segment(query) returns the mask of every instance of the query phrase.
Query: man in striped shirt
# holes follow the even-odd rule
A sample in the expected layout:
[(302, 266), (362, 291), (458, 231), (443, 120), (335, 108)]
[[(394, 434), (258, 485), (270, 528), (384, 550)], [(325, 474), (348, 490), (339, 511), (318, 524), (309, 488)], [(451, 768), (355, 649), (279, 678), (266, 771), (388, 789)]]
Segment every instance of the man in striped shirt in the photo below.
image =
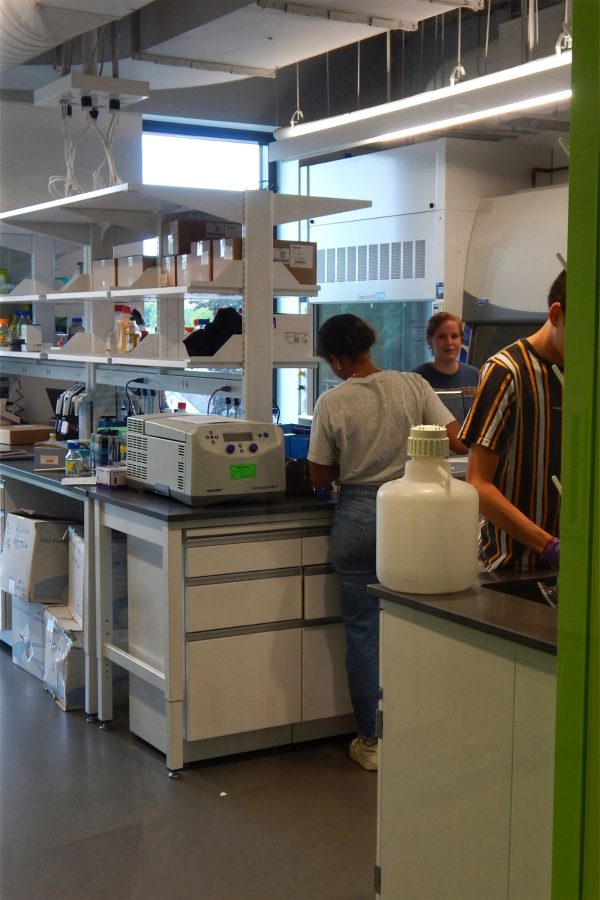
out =
[(467, 480), (478, 489), (481, 514), (484, 518), (480, 536), (479, 555), (487, 570), (502, 569), (524, 570), (545, 567), (558, 568), (560, 544), (558, 536), (560, 494), (552, 481), (552, 475), (560, 477), (562, 417), (562, 368), (564, 360), (564, 339), (566, 304), (566, 273), (564, 269), (553, 283), (548, 296), (549, 315), (543, 326), (530, 337), (519, 340), (491, 357), (483, 366), (474, 403), (458, 435), (469, 448)]

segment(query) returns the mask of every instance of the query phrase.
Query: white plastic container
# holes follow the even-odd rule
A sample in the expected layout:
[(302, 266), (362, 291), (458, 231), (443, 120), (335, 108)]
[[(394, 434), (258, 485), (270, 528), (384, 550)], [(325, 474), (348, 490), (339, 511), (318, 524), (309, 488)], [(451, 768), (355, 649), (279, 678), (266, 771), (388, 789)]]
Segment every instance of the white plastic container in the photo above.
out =
[(383, 586), (399, 592), (421, 594), (445, 594), (467, 589), (475, 580), (478, 572), (477, 545), (479, 527), (478, 514), (478, 493), (474, 487), (453, 477), (447, 457), (449, 446), (446, 429), (439, 426), (420, 425), (412, 428), (408, 443), (408, 452), (412, 459), (407, 462), (404, 476), (381, 486), (377, 494), (377, 544), (376, 567), (378, 579)]

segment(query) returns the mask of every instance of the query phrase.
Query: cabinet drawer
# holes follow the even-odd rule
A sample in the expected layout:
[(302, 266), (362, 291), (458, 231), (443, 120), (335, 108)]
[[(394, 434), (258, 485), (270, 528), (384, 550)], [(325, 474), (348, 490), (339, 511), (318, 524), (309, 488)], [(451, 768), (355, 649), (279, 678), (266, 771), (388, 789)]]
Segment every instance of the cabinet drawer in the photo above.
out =
[(303, 565), (317, 565), (329, 563), (331, 559), (330, 554), (330, 540), (328, 534), (323, 534), (302, 538), (302, 559)]
[(304, 618), (308, 620), (313, 619), (338, 617), (341, 615), (339, 593), (339, 585), (334, 572), (312, 574), (305, 572), (304, 583)]
[(237, 627), (302, 618), (302, 575), (295, 575), (194, 585), (186, 587), (186, 632)]
[(302, 720), (306, 721), (349, 714), (353, 712), (348, 690), (345, 665), (345, 636), (342, 624), (303, 628), (303, 643)]
[(187, 642), (186, 648), (187, 694), (186, 700), (187, 740), (192, 741), (300, 722), (301, 708), (301, 629), (286, 629), (259, 633)]
[(229, 543), (188, 545), (185, 552), (185, 574), (187, 578), (267, 570), (277, 568), (299, 567), (301, 563), (301, 545), (299, 537), (280, 540), (243, 541)]

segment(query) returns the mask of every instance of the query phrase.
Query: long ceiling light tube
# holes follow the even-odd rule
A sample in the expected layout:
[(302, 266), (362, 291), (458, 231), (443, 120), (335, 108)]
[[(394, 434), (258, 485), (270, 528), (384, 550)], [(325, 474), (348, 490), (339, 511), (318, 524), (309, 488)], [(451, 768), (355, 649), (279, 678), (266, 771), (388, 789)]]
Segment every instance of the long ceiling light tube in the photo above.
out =
[(566, 101), (570, 96), (571, 50), (467, 81), (378, 106), (275, 131), (275, 142), (270, 145), (270, 161), (299, 158), (319, 152), (331, 152), (349, 147), (400, 139), (521, 110), (531, 109)]
[(524, 100), (493, 107), (416, 126), (402, 129), (375, 137), (362, 143), (386, 142), (408, 138), (425, 133), (443, 130), (448, 128), (471, 123), (507, 114), (534, 109), (567, 101), (571, 98), (572, 91), (568, 89)]

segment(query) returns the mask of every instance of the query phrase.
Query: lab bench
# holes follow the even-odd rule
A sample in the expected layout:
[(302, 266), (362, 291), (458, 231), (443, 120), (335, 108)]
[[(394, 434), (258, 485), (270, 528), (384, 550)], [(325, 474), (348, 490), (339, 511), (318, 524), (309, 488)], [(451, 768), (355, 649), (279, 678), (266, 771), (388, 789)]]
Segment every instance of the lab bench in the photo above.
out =
[[(167, 767), (174, 772), (191, 761), (353, 731), (354, 721), (345, 677), (345, 646), (336, 579), (329, 560), (329, 533), (333, 506), (312, 497), (292, 497), (273, 502), (228, 503), (209, 507), (193, 507), (150, 493), (131, 490), (61, 485), (61, 473), (34, 473), (32, 460), (5, 460), (0, 467), (7, 511), (23, 506), (47, 514), (71, 517), (84, 524), (87, 558), (84, 606), (84, 644), (86, 663), (86, 712), (106, 727), (112, 718), (113, 665), (119, 665), (128, 672), (130, 729), (166, 755)], [(127, 536), (127, 632), (113, 622), (112, 571), (113, 540), (116, 535)]]
[(377, 879), (381, 898), (459, 898), (463, 900), (546, 900), (550, 899), (556, 684), (556, 641), (557, 609), (524, 596), (535, 597), (535, 582), (550, 573), (481, 573), (474, 587), (448, 596), (403, 594), (375, 585), (368, 589), (381, 600), (381, 685)]
[[(194, 508), (150, 494), (92, 489), (95, 510), (96, 580), (99, 673), (97, 714), (102, 723), (112, 719), (112, 664), (117, 664), (128, 670), (130, 730), (166, 754), (167, 768), (178, 771), (186, 762), (346, 732), (354, 728), (345, 676), (343, 628), (339, 620), (337, 587), (329, 559), (329, 531), (333, 507), (312, 498), (287, 498), (279, 502), (223, 504), (207, 508)], [(111, 618), (111, 535), (116, 531), (127, 535), (129, 632), (126, 647), (114, 641)]]

